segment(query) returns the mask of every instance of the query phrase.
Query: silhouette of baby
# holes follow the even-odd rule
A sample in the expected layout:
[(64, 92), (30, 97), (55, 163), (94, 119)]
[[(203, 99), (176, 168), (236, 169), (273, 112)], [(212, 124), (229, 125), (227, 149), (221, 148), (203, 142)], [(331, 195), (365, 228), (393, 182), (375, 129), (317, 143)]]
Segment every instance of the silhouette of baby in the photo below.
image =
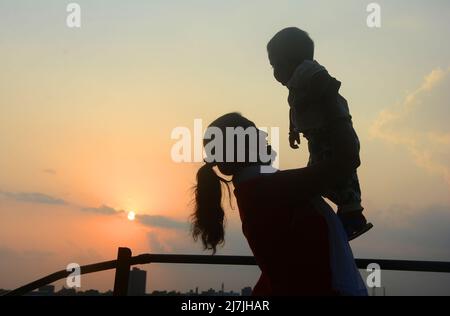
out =
[[(351, 138), (355, 143), (356, 153), (342, 153), (359, 155), (359, 139), (352, 125), (352, 119), (346, 99), (339, 94), (341, 83), (329, 75), (328, 71), (314, 59), (314, 43), (306, 31), (293, 27), (289, 27), (278, 32), (269, 42), (267, 46), (268, 55), (275, 79), (289, 89), (288, 103), (290, 108), (289, 113), (289, 138), (290, 148), (299, 149), (301, 133), (308, 141), (309, 158), (308, 165), (312, 165), (325, 161), (340, 150), (338, 143), (344, 137), (343, 133), (352, 133)], [(338, 206), (337, 213), (347, 233), (349, 241), (356, 238), (373, 227), (372, 223), (367, 223), (361, 203), (361, 192), (356, 169), (347, 176), (339, 180), (336, 186), (327, 190), (323, 195)]]

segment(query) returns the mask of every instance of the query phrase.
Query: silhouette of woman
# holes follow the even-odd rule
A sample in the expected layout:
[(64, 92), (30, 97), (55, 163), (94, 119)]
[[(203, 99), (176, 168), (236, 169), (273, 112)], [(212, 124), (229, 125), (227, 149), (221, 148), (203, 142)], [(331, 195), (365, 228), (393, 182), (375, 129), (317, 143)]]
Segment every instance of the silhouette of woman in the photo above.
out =
[[(197, 171), (197, 183), (195, 193), (195, 210), (192, 216), (192, 232), (194, 240), (200, 238), (205, 249), (211, 249), (214, 255), (218, 245), (224, 244), (224, 222), (225, 214), (221, 205), (222, 197), (222, 182), (230, 182), (223, 177), (231, 177), (242, 223), (242, 229), (261, 271), (261, 275), (253, 290), (253, 295), (367, 295), (367, 291), (359, 274), (343, 227), (327, 203), (320, 197), (320, 193), (330, 186), (346, 172), (352, 172), (360, 163), (352, 141), (351, 132), (341, 126), (337, 127), (335, 133), (341, 133), (332, 144), (336, 147), (333, 157), (319, 164), (299, 169), (262, 173), (263, 160), (258, 152), (257, 159), (251, 159), (255, 148), (260, 148), (259, 143), (255, 144), (247, 137), (243, 148), (239, 147), (236, 134), (230, 136), (225, 132), (227, 128), (255, 129), (259, 133), (254, 123), (238, 113), (230, 113), (220, 117), (210, 124), (208, 129), (220, 130), (223, 138), (222, 148), (215, 148), (214, 155), (222, 150), (224, 159), (214, 159), (207, 154), (206, 163)], [(206, 148), (212, 140), (205, 136), (203, 143)], [(231, 148), (234, 152), (228, 155)], [(350, 136), (345, 139), (346, 132)], [(241, 160), (237, 159), (241, 153)]]

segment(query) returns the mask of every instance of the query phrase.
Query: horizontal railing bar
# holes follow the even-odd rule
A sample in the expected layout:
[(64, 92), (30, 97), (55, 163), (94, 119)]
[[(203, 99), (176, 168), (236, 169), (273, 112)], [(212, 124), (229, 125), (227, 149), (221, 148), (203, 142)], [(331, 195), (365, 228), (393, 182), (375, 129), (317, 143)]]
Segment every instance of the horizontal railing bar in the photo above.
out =
[[(193, 255), (152, 254), (144, 254), (132, 258), (134, 264), (161, 263), (203, 264), (237, 265), (256, 265), (256, 261), (254, 257), (248, 256), (215, 256)], [(428, 272), (437, 272), (450, 273), (450, 262), (421, 261), (399, 260), (373, 259), (355, 259), (355, 263), (359, 269), (366, 269), (370, 263), (374, 263), (378, 264), (382, 270), (403, 271)]]
[(142, 254), (132, 258), (132, 263), (135, 264), (162, 263), (169, 263), (192, 264), (206, 264), (229, 265), (257, 265), (255, 258), (251, 256), (229, 256), (195, 255), (161, 254)]
[(401, 271), (427, 272), (431, 272), (450, 273), (450, 262), (426, 261), (399, 260), (373, 259), (355, 259), (356, 264), (359, 269), (366, 269), (370, 263), (374, 263), (378, 264), (382, 270)]
[[(141, 254), (131, 258), (130, 265), (134, 265), (154, 263), (193, 264), (239, 265), (256, 265), (256, 261), (254, 257), (250, 256), (231, 256), (191, 255), (169, 254)], [(370, 263), (374, 263), (378, 264), (382, 270), (425, 272), (433, 272), (450, 273), (450, 262), (422, 261), (398, 260), (372, 259), (355, 259), (355, 263), (359, 269), (366, 269)], [(72, 271), (61, 270), (4, 294), (5, 296), (14, 295), (23, 295), (45, 285), (53, 283), (70, 275)], [(80, 273), (85, 274), (108, 270), (116, 268), (117, 260), (108, 261), (81, 266)]]

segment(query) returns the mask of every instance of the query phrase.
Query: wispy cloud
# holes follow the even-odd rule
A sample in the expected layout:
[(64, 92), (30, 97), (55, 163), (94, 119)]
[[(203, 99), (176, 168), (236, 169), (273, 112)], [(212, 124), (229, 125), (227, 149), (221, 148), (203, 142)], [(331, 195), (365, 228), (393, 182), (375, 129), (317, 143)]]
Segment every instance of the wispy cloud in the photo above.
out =
[(125, 212), (122, 210), (117, 210), (107, 205), (103, 205), (99, 207), (93, 207), (81, 208), (82, 211), (94, 213), (99, 214), (108, 215), (112, 215), (119, 214)]
[(11, 258), (17, 258), (23, 260), (29, 260), (31, 259), (36, 260), (40, 260), (47, 257), (55, 255), (55, 253), (50, 251), (30, 250), (19, 251), (17, 250), (0, 246), (0, 256), (2, 259)]
[[(145, 226), (169, 229), (181, 229), (183, 230), (188, 228), (188, 222), (183, 222), (173, 218), (161, 215), (136, 214), (135, 218), (137, 222)], [(91, 207), (81, 208), (82, 211), (87, 212), (104, 215), (116, 215), (121, 214), (127, 212), (124, 210), (118, 210), (114, 208), (104, 204), (99, 207)]]
[[(417, 165), (431, 173), (440, 175), (450, 186), (450, 170), (447, 162), (443, 159), (438, 157), (440, 153), (444, 152), (447, 156), (450, 152), (450, 132), (447, 130), (440, 130), (431, 122), (421, 121), (421, 117), (424, 113), (428, 112), (437, 111), (437, 115), (445, 116), (447, 114), (438, 112), (445, 108), (450, 100), (446, 99), (436, 101), (435, 95), (441, 94), (444, 90), (449, 80), (450, 68), (444, 70), (440, 69), (436, 69), (424, 77), (422, 84), (416, 89), (407, 95), (401, 103), (383, 110), (373, 122), (370, 129), (370, 133), (371, 137), (379, 139), (391, 144), (400, 146), (406, 149), (410, 154)], [(413, 119), (422, 123), (414, 127), (411, 123)]]
[(35, 192), (19, 192), (17, 193), (0, 191), (0, 195), (13, 200), (21, 202), (34, 203), (42, 204), (59, 205), (67, 205), (68, 203), (62, 199), (51, 196), (43, 193)]
[(355, 241), (355, 250), (362, 256), (410, 259), (433, 260), (450, 260), (450, 232), (448, 228), (450, 225), (450, 206), (442, 205), (431, 205), (420, 208), (412, 208), (405, 205), (393, 205), (390, 207), (371, 214), (371, 220), (374, 224), (374, 230), (367, 234), (367, 238)]
[(160, 234), (153, 232), (149, 232), (147, 236), (149, 241), (150, 248), (153, 253), (167, 253), (174, 252), (173, 245), (168, 244), (165, 237), (164, 239)]
[(144, 214), (140, 215), (136, 215), (136, 220), (142, 224), (147, 226), (164, 228), (175, 229), (185, 229), (189, 227), (187, 222), (183, 222), (169, 217), (158, 215), (151, 215)]
[(43, 172), (50, 175), (54, 175), (56, 174), (56, 170), (55, 169), (47, 168), (48, 169), (43, 169), (42, 172)]

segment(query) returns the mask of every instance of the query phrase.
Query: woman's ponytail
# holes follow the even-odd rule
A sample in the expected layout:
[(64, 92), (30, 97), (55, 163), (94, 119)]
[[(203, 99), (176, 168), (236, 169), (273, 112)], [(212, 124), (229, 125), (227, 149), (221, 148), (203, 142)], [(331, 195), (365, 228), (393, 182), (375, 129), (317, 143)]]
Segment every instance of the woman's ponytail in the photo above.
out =
[(195, 210), (191, 217), (192, 219), (192, 236), (196, 242), (200, 236), (205, 250), (211, 249), (215, 255), (217, 245), (224, 244), (224, 211), (221, 205), (222, 198), (221, 187), (221, 181), (213, 169), (213, 164), (205, 164), (197, 171), (197, 184), (195, 188)]

